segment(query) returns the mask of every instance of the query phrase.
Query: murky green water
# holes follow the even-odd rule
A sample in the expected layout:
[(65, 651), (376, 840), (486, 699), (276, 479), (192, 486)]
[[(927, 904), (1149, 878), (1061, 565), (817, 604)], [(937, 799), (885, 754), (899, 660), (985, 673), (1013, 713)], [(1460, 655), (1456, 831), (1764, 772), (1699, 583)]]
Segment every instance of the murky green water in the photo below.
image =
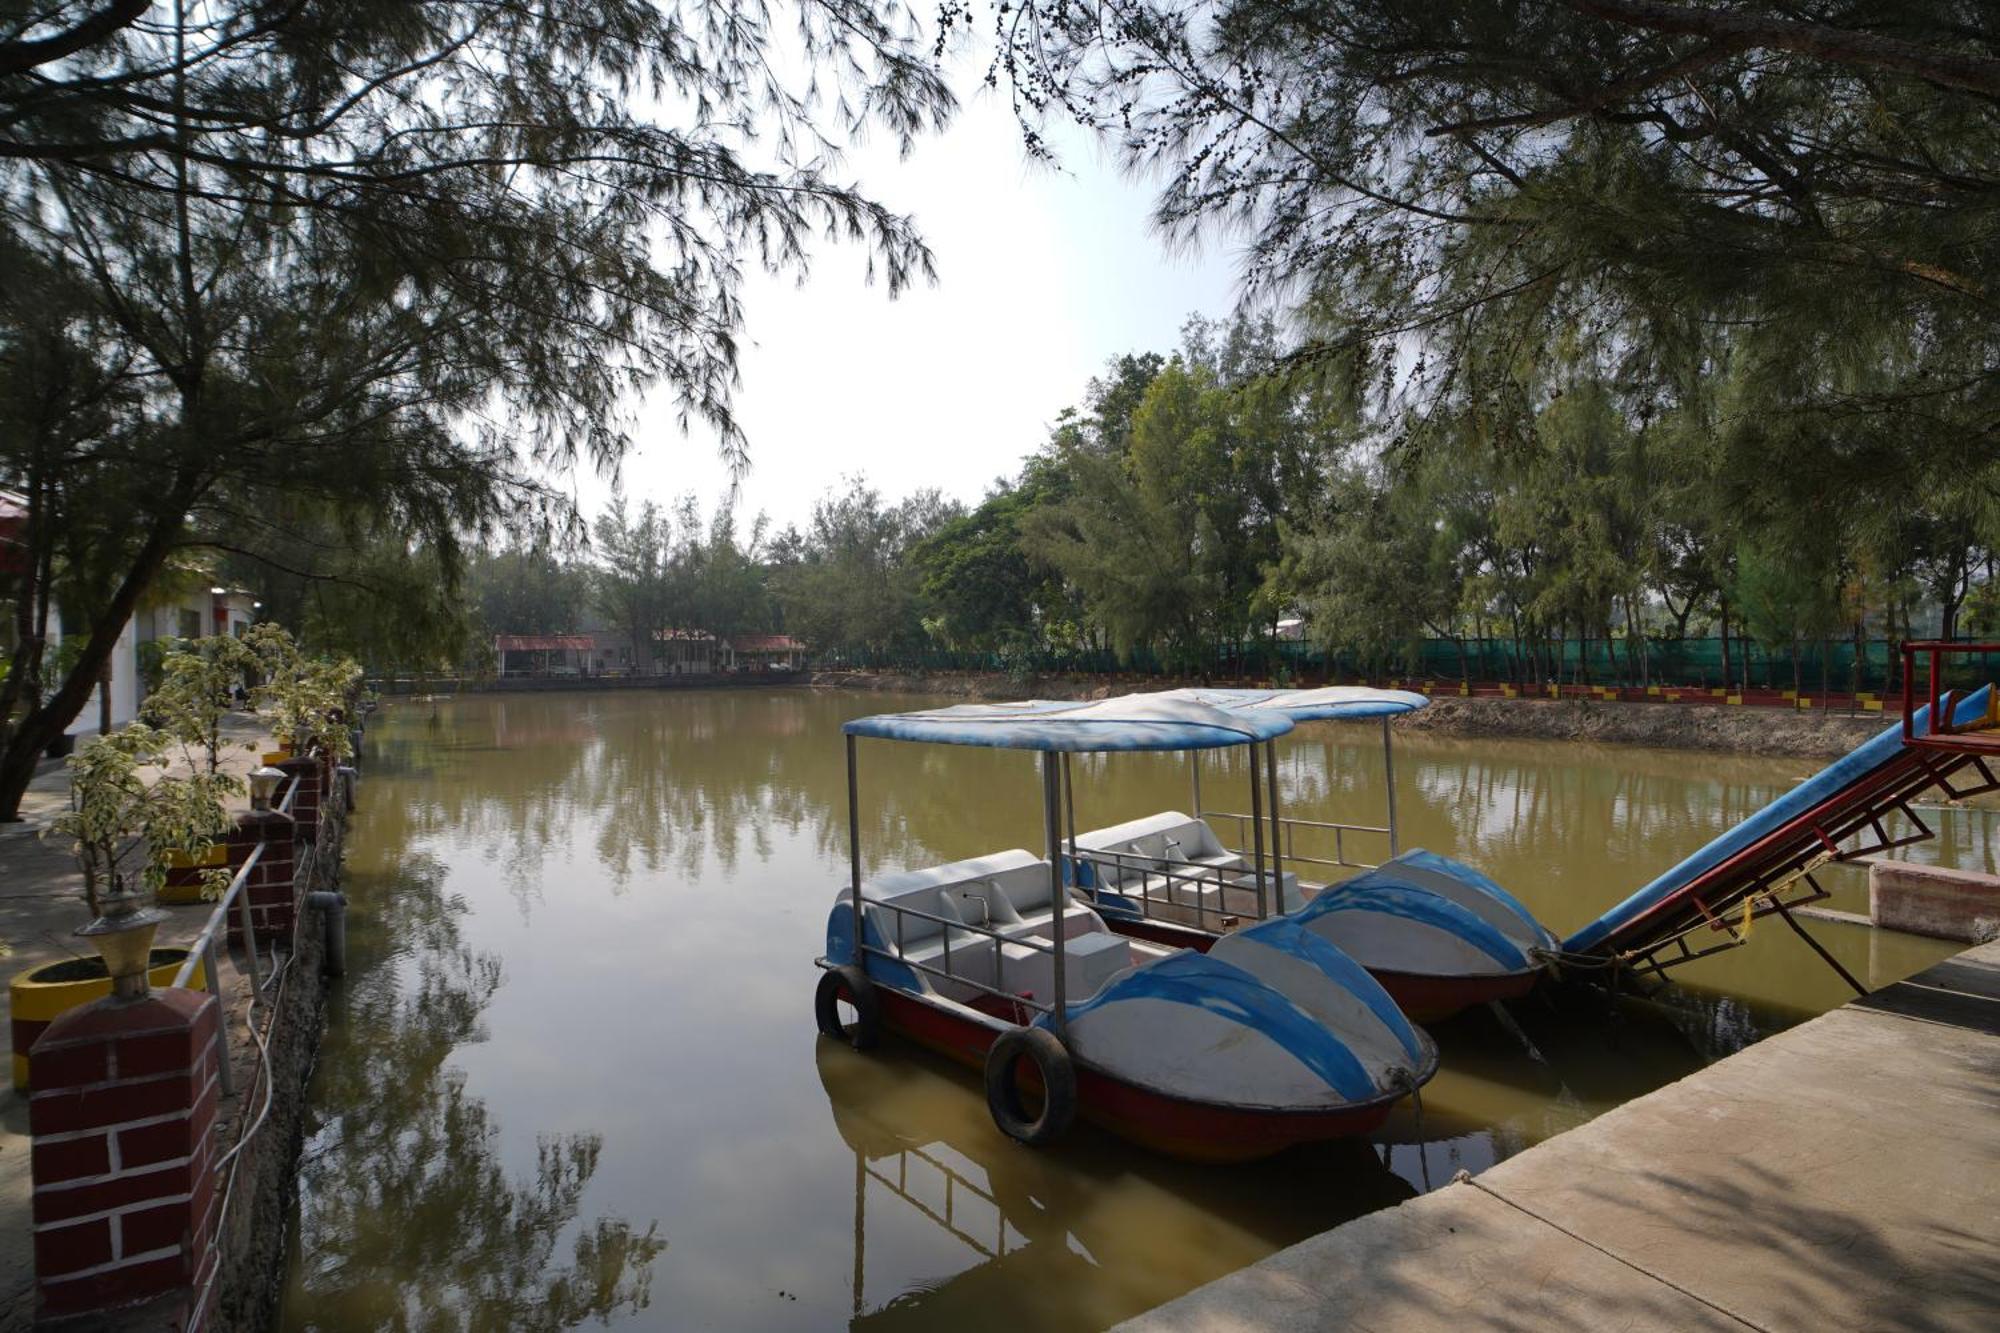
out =
[[(841, 720), (914, 700), (790, 691), (487, 696), (386, 707), (370, 732), (350, 856), (351, 960), (314, 1083), (282, 1325), (288, 1329), (621, 1327), (671, 1329), (1096, 1329), (1329, 1226), (1487, 1165), (1846, 996), (1844, 985), (1777, 921), (1759, 922), (1750, 946), (1694, 966), (1671, 1004), (1567, 1013), (1537, 999), (1517, 1007), (1520, 1032), (1481, 1012), (1436, 1029), (1446, 1060), (1417, 1115), (1401, 1113), (1378, 1140), (1302, 1150), (1247, 1168), (1171, 1164), (1081, 1126), (1055, 1151), (1021, 1149), (991, 1127), (976, 1076), (893, 1043), (863, 1056), (818, 1039), (809, 1010), (826, 911), (846, 869)], [(1811, 771), (1810, 762), (1416, 736), (1398, 740), (1396, 777), (1405, 841), (1473, 862), (1520, 894), (1558, 933), (1574, 927)], [(1040, 842), (1039, 786), (1027, 755), (863, 742), (861, 785), (867, 866), (916, 865)], [(1376, 730), (1310, 726), (1279, 746), (1286, 814), (1376, 822), (1384, 797)], [(1120, 756), (1079, 762), (1077, 815), (1083, 829), (1189, 803), (1188, 769), (1177, 756)], [(1951, 953), (1952, 946), (1827, 923), (1814, 930), (1859, 976), (1880, 985)], [(1920, 857), (1993, 869), (1985, 816), (1952, 810)], [(1242, 809), (1241, 764), (1204, 760), (1206, 803)], [(1863, 907), (1864, 877), (1835, 870), (1839, 906)]]

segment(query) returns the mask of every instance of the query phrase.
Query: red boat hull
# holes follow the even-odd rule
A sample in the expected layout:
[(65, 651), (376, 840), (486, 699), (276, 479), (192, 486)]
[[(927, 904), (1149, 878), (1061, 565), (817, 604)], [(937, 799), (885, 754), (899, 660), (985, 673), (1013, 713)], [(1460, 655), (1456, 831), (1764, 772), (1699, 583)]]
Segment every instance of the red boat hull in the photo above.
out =
[[(1079, 1116), (1139, 1145), (1185, 1160), (1222, 1163), (1256, 1160), (1300, 1144), (1369, 1133), (1385, 1122), (1396, 1098), (1332, 1111), (1299, 1112), (1223, 1107), (1184, 1100), (1144, 1089), (1084, 1065), (1076, 1065)], [(877, 987), (884, 1024), (892, 1031), (976, 1069), (983, 1068), (987, 1050), (1000, 1033), (995, 1029), (886, 985)], [(1033, 1067), (1023, 1064), (1023, 1075), (1031, 1075)]]
[(1539, 970), (1480, 976), (1442, 976), (1369, 969), (1371, 973), (1412, 1022), (1424, 1023), (1444, 1021), (1467, 1009), (1492, 1002), (1521, 998), (1532, 990), (1540, 976)]
[[(1491, 975), (1459, 976), (1430, 975), (1369, 968), (1369, 972), (1384, 988), (1408, 1018), (1419, 1023), (1444, 1021), (1473, 1006), (1518, 998), (1530, 993), (1540, 975), (1539, 969)], [(1190, 948), (1206, 953), (1220, 936), (1192, 927), (1157, 921), (1123, 919), (1105, 916), (1106, 925), (1119, 934), (1174, 948)]]

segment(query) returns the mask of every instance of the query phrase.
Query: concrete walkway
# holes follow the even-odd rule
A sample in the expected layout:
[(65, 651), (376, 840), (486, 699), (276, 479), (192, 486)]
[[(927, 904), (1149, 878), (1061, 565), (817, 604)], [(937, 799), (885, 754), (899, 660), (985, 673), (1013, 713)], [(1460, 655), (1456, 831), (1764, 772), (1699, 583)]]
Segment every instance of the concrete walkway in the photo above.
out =
[(1324, 1233), (1117, 1327), (1120, 1333), (1223, 1333), (1238, 1330), (1623, 1329), (1940, 1330), (2000, 1329), (2000, 944), (1995, 942), (1772, 1038), (1467, 1179)]

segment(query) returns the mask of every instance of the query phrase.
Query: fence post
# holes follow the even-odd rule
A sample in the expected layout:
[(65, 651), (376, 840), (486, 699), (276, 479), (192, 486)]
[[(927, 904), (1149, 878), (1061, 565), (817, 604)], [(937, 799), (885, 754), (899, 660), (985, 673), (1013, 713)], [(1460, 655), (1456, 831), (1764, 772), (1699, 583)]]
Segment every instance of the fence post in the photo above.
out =
[[(51, 1023), (30, 1053), (34, 1257), (39, 1316), (46, 1319), (107, 1316), (114, 1310), (178, 1293), (190, 1297), (206, 1284), (215, 1264), (218, 1197), (214, 1138), (221, 1062), (220, 1003), (212, 993), (173, 988), (153, 990), (138, 999), (108, 997), (70, 1011)], [(181, 1308), (175, 1327), (200, 1327), (204, 1311)]]

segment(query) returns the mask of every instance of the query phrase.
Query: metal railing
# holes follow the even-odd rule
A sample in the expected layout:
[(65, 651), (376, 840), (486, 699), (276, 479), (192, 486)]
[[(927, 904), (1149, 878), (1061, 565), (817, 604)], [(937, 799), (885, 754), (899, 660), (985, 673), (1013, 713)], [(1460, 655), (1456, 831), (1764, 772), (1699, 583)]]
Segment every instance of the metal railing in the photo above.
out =
[[(1001, 1257), (1010, 1252), (1007, 1233), (1011, 1222), (995, 1194), (982, 1188), (963, 1173), (922, 1147), (910, 1147), (896, 1151), (897, 1167), (895, 1178), (860, 1158), (864, 1172), (984, 1258), (989, 1260)], [(996, 1237), (991, 1245), (962, 1227), (957, 1220), (957, 1196), (963, 1192), (990, 1206), (998, 1220)], [(933, 1168), (944, 1182), (944, 1198), (941, 1206), (933, 1207), (917, 1196), (909, 1182), (908, 1160), (912, 1157)]]
[[(249, 896), (245, 891), (250, 878), (262, 860), (268, 843), (262, 840), (253, 847), (233, 875), (228, 886), (215, 905), (170, 984), (170, 988), (188, 988), (197, 965), (202, 968), (209, 990), (223, 1001), (218, 963), (222, 952), (217, 939), (226, 931), (229, 911), (233, 906), (238, 912), (244, 955), (243, 971), (255, 993), (263, 988), (259, 952)], [(292, 776), (277, 810), (289, 815), (301, 784), (297, 775)], [(221, 1090), (226, 1096), (234, 1093), (234, 1076), (229, 1058), (220, 1060)]]
[[(1006, 991), (998, 985), (1002, 944), (1016, 944), (1054, 958), (1058, 952), (1054, 944), (1032, 935), (1009, 935), (991, 925), (978, 925), (894, 903), (868, 899), (865, 906), (896, 914), (893, 951), (868, 944), (863, 933), (861, 952), (896, 962), (936, 978), (971, 987), (986, 995), (1047, 1014), (1055, 1012), (1053, 1004), (1041, 1002), (1030, 995)], [(951, 970), (952, 932), (968, 932), (993, 941), (994, 982), (990, 985)], [(908, 957), (905, 924), (908, 917), (940, 925), (942, 968)], [(1051, 927), (1063, 930), (1066, 903), (1059, 907)]]
[[(1287, 863), (1301, 863), (1336, 868), (1363, 870), (1376, 868), (1380, 864), (1349, 859), (1345, 851), (1345, 834), (1358, 834), (1387, 837), (1393, 833), (1389, 827), (1280, 816), (1277, 822), (1283, 835), (1282, 860)], [(1334, 836), (1334, 850), (1332, 858), (1297, 852), (1295, 847), (1298, 828), (1322, 832), (1331, 831)], [(1234, 839), (1241, 843), (1250, 828), (1252, 816), (1237, 812), (1202, 810), (1197, 812), (1197, 817), (1206, 820), (1234, 820)], [(1231, 851), (1239, 855), (1245, 854), (1238, 848), (1230, 847)], [(1268, 815), (1263, 819), (1266, 826), (1272, 821)]]
[[(1194, 913), (1196, 926), (1222, 932), (1233, 927), (1243, 918), (1266, 920), (1271, 914), (1270, 871), (1261, 879), (1250, 865), (1220, 866), (1145, 853), (1078, 848), (1075, 859), (1093, 867), (1093, 885), (1079, 886), (1094, 896), (1097, 891), (1140, 899), (1143, 917), (1150, 920), (1172, 920), (1167, 911)], [(1254, 907), (1230, 907), (1230, 894), (1255, 898)], [(1101, 867), (1108, 867), (1118, 874), (1116, 883), (1102, 882)], [(1194, 887), (1194, 902), (1181, 901), (1176, 889)], [(1137, 894), (1133, 893), (1127, 876), (1137, 871)], [(1214, 888), (1216, 903), (1208, 904), (1204, 888)], [(1282, 911), (1282, 882), (1278, 882), (1276, 895)], [(1207, 923), (1210, 916), (1218, 918), (1213, 928)]]

